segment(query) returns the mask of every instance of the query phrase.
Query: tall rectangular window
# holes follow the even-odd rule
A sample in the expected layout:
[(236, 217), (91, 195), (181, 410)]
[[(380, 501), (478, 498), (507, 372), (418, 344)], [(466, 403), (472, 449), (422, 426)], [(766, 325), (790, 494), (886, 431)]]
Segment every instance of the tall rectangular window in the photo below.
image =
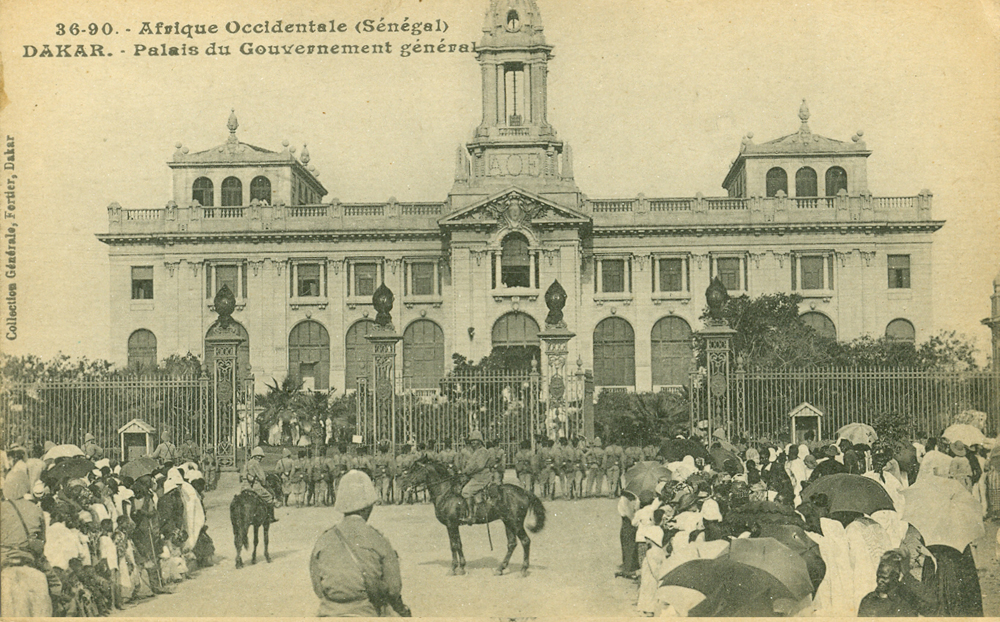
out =
[(888, 287), (891, 289), (910, 289), (910, 255), (888, 255)]
[(132, 267), (131, 271), (132, 297), (133, 300), (145, 300), (153, 298), (153, 266), (142, 266), (140, 267)]
[(741, 259), (736, 256), (731, 258), (720, 258), (716, 259), (716, 273), (728, 291), (740, 291), (743, 289), (741, 282)]
[(625, 259), (601, 259), (601, 279), (602, 291), (606, 293), (621, 293), (626, 291), (625, 266)]
[(240, 280), (239, 273), (239, 267), (235, 265), (219, 265), (215, 267), (215, 291), (218, 292), (225, 284), (235, 297), (239, 297), (241, 291), (239, 287)]
[(801, 286), (803, 290), (817, 290), (824, 289), (824, 257), (820, 256), (806, 256), (800, 258), (801, 272)]
[(679, 292), (684, 291), (684, 259), (680, 258), (661, 258), (658, 265), (659, 275), (658, 291), (663, 292)]
[(318, 264), (304, 264), (296, 264), (297, 276), (297, 285), (296, 289), (298, 297), (318, 297), (322, 295), (321, 282), (321, 266)]
[(431, 296), (435, 294), (435, 275), (434, 264), (429, 262), (417, 262), (410, 264), (411, 286), (411, 293), (415, 296)]
[(226, 285), (237, 299), (245, 298), (247, 294), (247, 276), (246, 261), (236, 264), (218, 264), (206, 263), (205, 268), (206, 298), (211, 301), (224, 284)]
[(378, 276), (378, 265), (375, 263), (357, 263), (353, 265), (354, 275), (354, 289), (352, 293), (353, 296), (372, 296), (378, 286), (377, 280)]

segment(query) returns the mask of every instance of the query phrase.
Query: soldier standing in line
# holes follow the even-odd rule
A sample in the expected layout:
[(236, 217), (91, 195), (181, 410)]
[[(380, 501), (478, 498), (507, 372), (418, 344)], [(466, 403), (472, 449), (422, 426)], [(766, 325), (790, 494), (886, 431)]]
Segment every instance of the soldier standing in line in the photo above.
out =
[(400, 446), (400, 453), (396, 459), (396, 471), (393, 483), (394, 497), (395, 495), (397, 504), (403, 504), (405, 500), (412, 504), (413, 498), (412, 491), (397, 491), (397, 481), (399, 477), (404, 476), (409, 473), (416, 459), (416, 454), (411, 451), (412, 444), (408, 443)]
[(567, 499), (570, 497), (569, 492), (569, 482), (572, 478), (571, 470), (572, 454), (572, 450), (566, 437), (560, 437), (558, 445), (554, 447), (554, 471), (559, 487), (559, 493), (562, 498)]
[(373, 466), (373, 481), (379, 496), (379, 501), (386, 504), (389, 485), (389, 469), (388, 454), (389, 446), (387, 441), (381, 441), (378, 446), (378, 451), (372, 460)]
[(534, 495), (534, 482), (535, 456), (531, 449), (531, 443), (528, 439), (520, 443), (520, 448), (514, 457), (514, 467), (517, 478), (523, 488)]
[(587, 443), (585, 439), (578, 436), (574, 438), (572, 452), (573, 450), (573, 460), (572, 464), (573, 474), (572, 494), (578, 499), (584, 497), (584, 477), (586, 469), (585, 464), (585, 456), (587, 448)]
[(605, 448), (604, 470), (607, 478), (609, 490), (608, 496), (614, 498), (620, 497), (622, 468), (624, 459), (623, 450), (619, 445), (612, 443)]
[(589, 497), (596, 496), (600, 496), (602, 487), (602, 480), (604, 476), (604, 459), (605, 455), (600, 438), (596, 436), (587, 451), (584, 458), (587, 476), (586, 487), (586, 495)]
[(550, 500), (554, 500), (555, 496), (555, 483), (556, 475), (555, 466), (556, 458), (554, 444), (551, 439), (545, 439), (544, 446), (538, 451), (538, 462), (540, 471), (540, 478), (542, 485), (542, 494)]
[(287, 505), (288, 499), (291, 492), (291, 474), (294, 468), (294, 461), (291, 453), (289, 449), (285, 448), (282, 451), (282, 457), (276, 462), (276, 471), (281, 478), (284, 498), (282, 501)]

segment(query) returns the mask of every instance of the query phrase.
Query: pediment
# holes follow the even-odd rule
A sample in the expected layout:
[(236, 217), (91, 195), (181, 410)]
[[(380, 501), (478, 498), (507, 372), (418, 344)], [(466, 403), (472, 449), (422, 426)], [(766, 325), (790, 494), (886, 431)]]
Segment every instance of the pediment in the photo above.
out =
[(578, 226), (590, 223), (590, 218), (581, 213), (519, 188), (512, 187), (444, 217), (439, 220), (439, 225), (446, 228), (491, 225), (512, 229), (528, 228), (534, 225), (553, 226)]

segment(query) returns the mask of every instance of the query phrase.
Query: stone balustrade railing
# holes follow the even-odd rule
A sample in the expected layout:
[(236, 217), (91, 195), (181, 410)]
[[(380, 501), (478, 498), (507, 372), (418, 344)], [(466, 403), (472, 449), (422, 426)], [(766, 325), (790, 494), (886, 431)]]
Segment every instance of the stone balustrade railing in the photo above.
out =
[[(931, 221), (932, 194), (924, 190), (919, 195), (898, 197), (850, 196), (843, 193), (835, 197), (778, 197), (764, 198), (702, 197), (658, 198), (586, 199), (580, 209), (592, 215), (595, 226), (662, 225), (718, 225), (763, 222), (824, 222)], [(257, 204), (246, 206), (179, 206), (172, 201), (162, 208), (125, 209), (113, 202), (108, 208), (110, 234), (201, 231), (208, 232), (271, 230), (305, 231), (316, 230), (364, 230), (373, 228), (373, 219), (387, 229), (431, 230), (439, 228), (436, 221), (448, 212), (446, 203), (402, 203), (391, 200), (385, 203), (339, 203), (294, 206)]]

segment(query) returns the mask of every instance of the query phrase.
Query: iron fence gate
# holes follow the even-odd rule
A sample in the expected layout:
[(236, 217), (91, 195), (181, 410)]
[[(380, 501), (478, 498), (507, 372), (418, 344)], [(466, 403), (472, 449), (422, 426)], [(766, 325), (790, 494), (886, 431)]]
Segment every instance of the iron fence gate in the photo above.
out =
[[(871, 423), (881, 414), (900, 413), (908, 416), (912, 433), (923, 432), (929, 435), (937, 435), (952, 422), (952, 417), (962, 410), (971, 409), (987, 413), (987, 434), (995, 436), (1000, 428), (1000, 372), (948, 372), (923, 370), (819, 368), (800, 370), (735, 370), (726, 386), (730, 407), (717, 424), (735, 434), (744, 434), (752, 438), (774, 438), (786, 436), (790, 428), (789, 412), (805, 401), (823, 411), (821, 421), (823, 438), (831, 438), (840, 427), (852, 422)], [(715, 397), (702, 372), (691, 375), (691, 424), (707, 419), (710, 402)]]
[(253, 433), (254, 394), (252, 377), (244, 382), (220, 383), (222, 391), (215, 391), (212, 379), (203, 377), (179, 379), (128, 378), (87, 381), (25, 383), (5, 383), (0, 391), (0, 442), (5, 447), (16, 438), (30, 444), (47, 442), (83, 444), (86, 433), (92, 433), (108, 455), (121, 459), (121, 441), (117, 431), (133, 419), (140, 419), (159, 431), (170, 430), (177, 444), (190, 437), (202, 451), (214, 451), (223, 467), (235, 467), (254, 442)]

